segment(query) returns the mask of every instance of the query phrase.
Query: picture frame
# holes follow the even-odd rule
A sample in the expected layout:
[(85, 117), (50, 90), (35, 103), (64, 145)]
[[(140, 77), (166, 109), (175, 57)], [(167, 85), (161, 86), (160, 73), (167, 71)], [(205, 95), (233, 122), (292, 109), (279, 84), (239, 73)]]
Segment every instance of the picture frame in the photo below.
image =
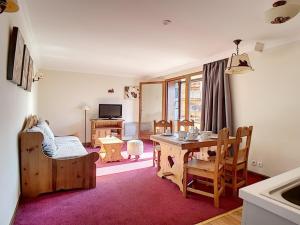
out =
[(33, 61), (30, 55), (29, 57), (28, 72), (27, 80), (27, 84), (26, 89), (27, 91), (31, 92), (33, 79), (33, 72), (34, 74), (33, 67)]
[(24, 49), (24, 40), (20, 32), (18, 27), (13, 27), (13, 28), (10, 39), (9, 46), (8, 62), (7, 69), (7, 80), (8, 80), (18, 85), (21, 85), (22, 79), (22, 72)]
[(29, 66), (30, 56), (29, 51), (26, 45), (25, 44), (24, 49), (23, 63), (22, 70), (21, 82), (21, 86), (25, 91), (27, 88), (28, 76)]
[(140, 86), (125, 86), (124, 89), (124, 99), (138, 99), (139, 97), (140, 92), (139, 87)]

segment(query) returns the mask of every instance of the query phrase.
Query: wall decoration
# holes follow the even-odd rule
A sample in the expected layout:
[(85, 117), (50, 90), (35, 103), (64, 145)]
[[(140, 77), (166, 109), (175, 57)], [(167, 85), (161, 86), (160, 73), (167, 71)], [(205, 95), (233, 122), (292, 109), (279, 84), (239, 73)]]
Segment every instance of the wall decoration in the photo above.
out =
[(108, 93), (110, 93), (110, 94), (114, 93), (114, 89), (112, 88), (110, 89), (108, 89)]
[(18, 85), (21, 85), (22, 71), (23, 58), (24, 48), (24, 40), (18, 28), (17, 27), (13, 27), (13, 29), (10, 40), (9, 47), (8, 61), (7, 72), (7, 80), (9, 80)]
[(25, 44), (24, 49), (23, 64), (22, 69), (21, 84), (22, 88), (24, 88), (25, 91), (27, 87), (28, 72), (29, 64), (29, 62), (30, 57), (29, 52), (27, 46)]
[(124, 91), (124, 98), (127, 99), (138, 99), (139, 97), (139, 86), (125, 86)]
[(28, 73), (27, 81), (27, 85), (26, 90), (30, 92), (31, 92), (33, 77), (33, 72), (34, 74), (33, 67), (33, 61), (31, 57), (29, 57)]
[(32, 80), (32, 82), (37, 82), (42, 79), (44, 78), (44, 74), (41, 72), (39, 72), (35, 74)]

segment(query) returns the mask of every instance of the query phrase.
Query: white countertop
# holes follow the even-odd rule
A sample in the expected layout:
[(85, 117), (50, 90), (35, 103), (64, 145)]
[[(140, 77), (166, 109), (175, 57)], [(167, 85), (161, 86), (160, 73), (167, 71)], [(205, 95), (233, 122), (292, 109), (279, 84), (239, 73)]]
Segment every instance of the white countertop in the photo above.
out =
[(271, 212), (280, 216), (297, 224), (300, 224), (300, 210), (282, 203), (260, 194), (271, 189), (287, 183), (292, 180), (300, 177), (300, 167), (298, 168), (294, 169), (284, 173), (265, 180), (243, 188), (239, 192), (239, 197), (248, 202)]

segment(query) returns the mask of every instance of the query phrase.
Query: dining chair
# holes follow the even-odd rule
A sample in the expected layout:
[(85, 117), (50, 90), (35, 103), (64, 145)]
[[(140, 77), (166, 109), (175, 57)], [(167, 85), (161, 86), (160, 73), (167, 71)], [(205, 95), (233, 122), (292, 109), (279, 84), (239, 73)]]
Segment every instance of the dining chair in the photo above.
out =
[(188, 121), (190, 120), (178, 120), (177, 125), (178, 131), (180, 131), (182, 126), (183, 128), (184, 126), (184, 130), (187, 131), (189, 130), (189, 127), (194, 127), (194, 120)]
[(225, 184), (233, 189), (234, 193), (237, 193), (238, 188), (239, 188), (247, 184), (247, 172), (248, 158), (251, 140), (253, 128), (253, 126), (248, 126), (250, 127), (240, 127), (237, 129), (236, 136), (236, 141), (234, 145), (233, 146), (233, 156), (229, 156), (229, 151), (227, 154), (225, 162)]
[[(168, 128), (169, 130), (170, 128), (170, 132), (173, 133), (173, 124), (171, 120), (169, 122), (165, 120), (162, 120), (158, 121), (154, 120), (154, 132), (153, 130), (154, 135), (157, 134), (161, 134), (166, 132)], [(153, 142), (153, 165), (154, 167), (157, 162), (157, 169), (159, 172), (160, 168), (160, 160), (161, 150), (160, 146), (157, 142)]]
[[(228, 149), (229, 143), (229, 132), (228, 128), (223, 128), (225, 129), (220, 130), (218, 134), (217, 145), (216, 156), (214, 161), (206, 161), (195, 159), (191, 159), (193, 160), (187, 162), (184, 166), (183, 183), (183, 193), (184, 197), (187, 197), (187, 192), (192, 192), (198, 194), (204, 195), (208, 197), (214, 198), (214, 206), (219, 209), (219, 199), (220, 195), (225, 193), (225, 179), (224, 175), (225, 159), (226, 153)], [(203, 184), (213, 185), (213, 193), (206, 191), (198, 189), (191, 185), (196, 181), (197, 181)], [(188, 175), (193, 175), (193, 180), (187, 185), (187, 179)]]
[[(184, 127), (184, 131), (189, 131), (190, 126), (191, 127), (194, 127), (194, 120), (185, 120), (187, 119), (179, 121), (178, 119), (177, 126), (178, 131), (181, 131), (181, 127)], [(192, 152), (189, 157), (190, 160), (194, 155), (194, 152)]]

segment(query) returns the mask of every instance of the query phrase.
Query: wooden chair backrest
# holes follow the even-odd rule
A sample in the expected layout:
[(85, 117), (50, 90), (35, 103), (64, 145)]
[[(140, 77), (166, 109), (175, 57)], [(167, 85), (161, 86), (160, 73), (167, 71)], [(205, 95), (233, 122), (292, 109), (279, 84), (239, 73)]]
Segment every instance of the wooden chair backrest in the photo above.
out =
[(154, 120), (154, 132), (152, 133), (157, 134), (166, 132), (167, 128), (170, 128), (171, 133), (173, 133), (173, 125), (171, 119), (170, 122), (166, 121), (167, 120), (162, 120), (158, 121)]
[[(251, 140), (253, 128), (253, 126), (248, 126), (250, 127), (240, 127), (237, 129), (236, 136), (236, 142), (234, 146), (233, 165), (236, 165), (238, 161), (238, 159), (242, 159), (242, 162), (247, 162), (248, 160), (249, 151), (250, 147)], [(244, 146), (242, 145), (243, 141), (245, 141), (245, 145)]]
[(223, 169), (225, 166), (225, 157), (228, 151), (229, 145), (229, 130), (228, 128), (224, 128), (218, 132), (217, 148), (216, 152), (215, 165), (215, 171), (216, 173), (219, 172), (219, 167), (220, 169), (223, 165)]
[(194, 127), (194, 120), (188, 121), (190, 120), (184, 120), (180, 121), (179, 119), (178, 124), (178, 131), (180, 131), (181, 127), (184, 127), (186, 132), (187, 131), (188, 131), (189, 126), (190, 127)]

